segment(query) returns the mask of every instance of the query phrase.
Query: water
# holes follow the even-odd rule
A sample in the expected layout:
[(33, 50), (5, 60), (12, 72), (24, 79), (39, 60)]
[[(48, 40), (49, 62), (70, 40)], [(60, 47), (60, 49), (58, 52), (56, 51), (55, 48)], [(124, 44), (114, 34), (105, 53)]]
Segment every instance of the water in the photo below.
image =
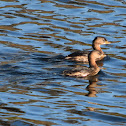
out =
[[(126, 2), (123, 0), (113, 0), (107, 1), (89, 0), (85, 1), (79, 0), (32, 0), (19, 0), (21, 1), (14, 0), (9, 1), (1, 1), (0, 4), (0, 80), (0, 125), (13, 126), (32, 126), (30, 125), (45, 126), (55, 125), (64, 126), (68, 125), (71, 126), (75, 125), (86, 126), (109, 126), (116, 125), (125, 126), (126, 124), (126, 66), (126, 49), (125, 35), (126, 33), (126, 16)], [(77, 50), (81, 50), (86, 49), (91, 50), (91, 44), (95, 36), (102, 36), (106, 37), (108, 41), (111, 41), (111, 44), (102, 46), (103, 52), (109, 56), (100, 64), (102, 68), (101, 72), (95, 77), (87, 79), (66, 77), (62, 75), (63, 70), (70, 68), (76, 67), (83, 64), (65, 61), (63, 57)]]

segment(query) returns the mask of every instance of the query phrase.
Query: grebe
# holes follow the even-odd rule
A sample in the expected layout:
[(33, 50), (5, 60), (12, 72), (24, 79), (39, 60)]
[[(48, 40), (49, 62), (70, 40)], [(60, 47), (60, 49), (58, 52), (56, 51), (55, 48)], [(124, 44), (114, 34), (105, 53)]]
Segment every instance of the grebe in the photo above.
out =
[(96, 50), (91, 51), (88, 55), (89, 67), (87, 68), (81, 68), (83, 67), (79, 68), (75, 68), (71, 70), (66, 70), (62, 73), (66, 76), (79, 77), (93, 76), (97, 74), (100, 70), (100, 69), (96, 63), (97, 58), (99, 58), (100, 52)]
[[(106, 56), (102, 50), (100, 46), (101, 45), (106, 44), (110, 44), (110, 42), (108, 42), (106, 38), (100, 36), (96, 36), (98, 37), (95, 37), (92, 43), (92, 46), (93, 50), (96, 50), (100, 52), (100, 54), (98, 58), (97, 57), (97, 61), (100, 60), (101, 60)], [(75, 52), (65, 57), (65, 59), (79, 62), (83, 62), (88, 63), (88, 54), (91, 52), (89, 51), (79, 51)]]

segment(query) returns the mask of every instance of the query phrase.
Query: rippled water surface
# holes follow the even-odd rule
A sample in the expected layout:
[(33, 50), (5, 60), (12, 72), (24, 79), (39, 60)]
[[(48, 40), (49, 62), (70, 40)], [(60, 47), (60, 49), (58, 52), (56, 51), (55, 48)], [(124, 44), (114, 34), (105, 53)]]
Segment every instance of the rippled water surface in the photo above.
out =
[[(46, 125), (47, 126), (55, 125), (70, 126), (76, 125), (83, 126), (110, 126), (115, 125), (126, 126), (126, 44), (126, 2), (123, 0), (111, 0), (107, 1), (103, 0), (30, 0), (2, 0), (0, 3), (0, 125), (7, 126), (22, 126), (26, 125), (29, 126), (33, 125), (42, 126)], [(111, 44), (102, 46), (103, 52), (109, 56), (100, 62), (101, 71), (98, 75), (88, 79), (82, 78), (76, 78), (66, 77), (62, 74), (64, 70), (69, 68), (71, 69), (80, 66), (89, 66), (86, 64), (71, 62), (64, 60), (64, 56), (65, 56), (77, 50), (84, 50), (82, 49), (92, 50), (91, 46), (93, 38), (97, 36), (101, 36), (106, 37)]]

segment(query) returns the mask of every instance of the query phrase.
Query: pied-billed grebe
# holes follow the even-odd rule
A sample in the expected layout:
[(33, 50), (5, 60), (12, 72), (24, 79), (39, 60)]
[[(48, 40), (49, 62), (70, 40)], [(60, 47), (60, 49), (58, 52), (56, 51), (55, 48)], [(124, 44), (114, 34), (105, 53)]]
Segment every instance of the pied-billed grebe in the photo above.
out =
[(79, 68), (75, 68), (71, 70), (66, 70), (62, 73), (66, 76), (81, 77), (92, 76), (96, 75), (100, 70), (100, 69), (96, 63), (97, 58), (99, 58), (100, 52), (96, 50), (94, 50), (90, 52), (88, 56), (89, 66), (88, 68), (81, 68), (83, 67)]
[[(92, 47), (95, 51), (96, 50), (100, 52), (99, 58), (98, 56), (97, 61), (100, 60), (101, 60), (106, 56), (102, 50), (100, 46), (101, 45), (106, 44), (110, 44), (110, 42), (108, 42), (106, 38), (99, 36), (95, 37), (95, 38), (92, 43)], [(76, 52), (75, 52), (65, 57), (65, 59), (66, 59), (79, 62), (83, 62), (88, 63), (88, 53), (89, 55), (90, 51), (78, 51)]]

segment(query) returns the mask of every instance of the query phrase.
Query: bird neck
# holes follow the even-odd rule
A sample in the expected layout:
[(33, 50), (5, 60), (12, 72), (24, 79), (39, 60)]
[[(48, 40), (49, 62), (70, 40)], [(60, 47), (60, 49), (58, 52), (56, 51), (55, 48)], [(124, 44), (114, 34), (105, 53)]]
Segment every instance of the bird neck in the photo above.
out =
[(92, 57), (90, 57), (89, 60), (89, 68), (97, 68), (95, 69), (99, 68), (97, 64), (96, 63), (95, 59)]
[(104, 53), (101, 48), (99, 44), (93, 44), (93, 46), (92, 46), (94, 50), (98, 50), (101, 54), (105, 54)]

